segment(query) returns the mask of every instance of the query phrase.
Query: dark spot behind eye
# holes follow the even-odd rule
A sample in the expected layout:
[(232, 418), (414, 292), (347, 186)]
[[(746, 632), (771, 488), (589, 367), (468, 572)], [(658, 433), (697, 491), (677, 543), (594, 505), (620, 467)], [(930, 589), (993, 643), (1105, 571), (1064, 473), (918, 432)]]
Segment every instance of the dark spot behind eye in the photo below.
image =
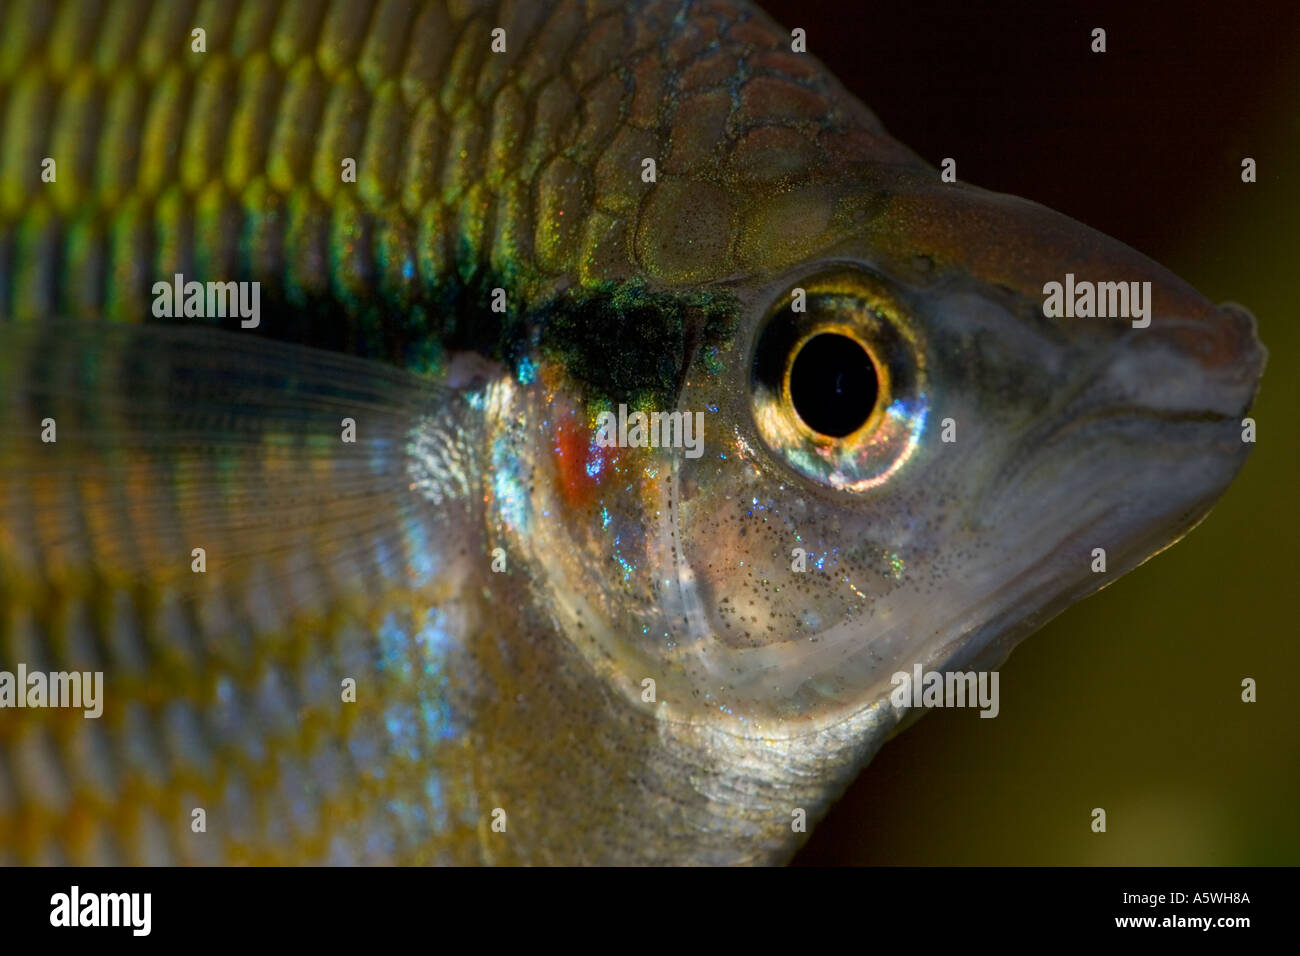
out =
[(690, 363), (702, 352), (722, 344), (733, 334), (739, 308), (732, 294), (723, 292), (670, 293), (648, 291), (643, 283), (631, 281), (621, 284), (605, 283), (595, 287), (570, 290), (536, 313), (543, 351), (562, 362), (570, 375), (589, 390), (589, 397), (646, 409), (668, 407), (681, 386)]

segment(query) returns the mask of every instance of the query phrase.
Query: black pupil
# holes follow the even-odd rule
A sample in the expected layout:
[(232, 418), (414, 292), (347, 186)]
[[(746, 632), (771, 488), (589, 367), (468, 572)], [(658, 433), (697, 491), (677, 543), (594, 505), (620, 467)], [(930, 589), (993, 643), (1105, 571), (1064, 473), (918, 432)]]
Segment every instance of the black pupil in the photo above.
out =
[(790, 392), (795, 411), (808, 427), (821, 434), (833, 437), (842, 437), (855, 431), (867, 421), (876, 403), (878, 386), (874, 365), (864, 348), (850, 337), (834, 333), (821, 333), (807, 340), (796, 356), (790, 371)]

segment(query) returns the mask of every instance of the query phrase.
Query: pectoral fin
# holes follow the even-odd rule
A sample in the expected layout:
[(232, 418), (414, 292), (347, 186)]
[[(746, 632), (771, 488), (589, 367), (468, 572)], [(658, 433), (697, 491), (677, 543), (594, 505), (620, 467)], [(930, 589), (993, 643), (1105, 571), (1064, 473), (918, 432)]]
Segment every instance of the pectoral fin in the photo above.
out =
[(62, 322), (6, 328), (0, 353), (0, 490), (6, 518), (0, 552), (10, 581), (34, 576), (77, 577), (92, 569), (118, 581), (141, 579), (183, 587), (201, 575), (240, 579), (255, 565), (275, 580), (296, 576), (308, 592), (368, 577), (398, 577), (417, 584), (431, 560), (428, 540), (450, 520), (466, 517), (476, 476), (467, 437), (472, 415), (459, 394), (388, 365), (217, 329)]

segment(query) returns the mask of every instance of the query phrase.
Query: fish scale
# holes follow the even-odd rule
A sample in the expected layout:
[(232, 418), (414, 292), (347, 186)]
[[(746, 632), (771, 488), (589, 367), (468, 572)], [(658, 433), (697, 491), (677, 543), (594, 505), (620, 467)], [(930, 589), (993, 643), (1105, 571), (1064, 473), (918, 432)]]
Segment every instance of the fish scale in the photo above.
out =
[[(23, 788), (8, 787), (2, 844), (18, 858), (50, 862), (363, 861), (434, 858), (399, 854), (398, 838), (410, 853), (474, 827), (459, 820), (464, 769), (444, 752), (453, 720), (442, 670), (451, 663), (433, 643), (440, 637), (437, 593), (411, 588), (430, 573), (403, 573), (429, 559), (413, 549), (436, 523), (431, 515), (407, 515), (404, 541), (378, 531), (373, 487), (355, 501), (287, 502), (276, 495), (307, 456), (278, 433), (239, 449), (237, 461), (190, 462), (189, 475), (124, 444), (121, 422), (142, 410), (69, 408), (53, 402), (46, 409), (67, 426), (100, 435), (102, 461), (78, 455), (80, 474), (57, 472), (54, 481), (25, 482), (22, 461), (6, 461), (6, 530), (36, 545), (29, 559), (3, 548), (4, 661), (59, 668), (105, 668), (112, 676), (102, 725), (63, 711), (28, 711), (40, 718), (5, 726), (9, 776)], [(246, 574), (227, 571), (220, 586), (194, 594), (165, 570), (184, 539), (216, 544), (223, 531), (189, 522), (188, 497), (216, 493), (231, 512), (227, 567), (245, 550), (260, 556)], [(281, 541), (297, 526), (318, 525), (327, 507), (349, 531), (343, 556), (368, 567), (354, 569), (329, 551), (342, 550), (340, 536), (287, 548), (265, 540), (271, 532)], [(177, 843), (176, 830), (196, 806), (226, 821), (228, 843), (217, 856), (211, 843)], [(376, 697), (352, 711), (340, 702), (335, 675), (346, 673)], [(81, 774), (88, 762), (117, 769), (126, 785), (105, 787)], [(111, 461), (134, 454), (128, 479), (115, 484)], [(336, 477), (330, 488), (344, 492), (358, 483), (354, 468)], [(223, 410), (191, 405), (186, 414), (192, 425)], [(257, 510), (275, 508), (275, 527), (259, 526)], [(274, 415), (294, 411), (276, 392)], [(345, 407), (362, 409), (374, 399), (358, 395)], [(438, 782), (436, 802), (423, 795), (431, 779)], [(14, 523), (28, 514), (38, 516), (34, 528)], [(245, 387), (240, 396), (247, 411), (254, 395)], [(290, 806), (296, 788), (304, 807)], [(310, 776), (313, 787), (290, 786)]]
[[(1245, 454), (1229, 420), (1249, 403), (1264, 355), (1244, 311), (1215, 308), (1146, 258), (1041, 207), (940, 180), (763, 13), (741, 2), (113, 2), (11, 4), (0, 15), (0, 670), (103, 670), (103, 717), (61, 707), (0, 709), (0, 861), (93, 863), (755, 863), (787, 860), (815, 822), (903, 718), (887, 699), (890, 667), (983, 661), (1104, 582), (1045, 547), (1067, 531), (1109, 534), (1117, 574), (1179, 537), (1207, 510)], [(784, 306), (806, 284), (816, 321), (893, 348), (888, 432), (831, 454), (752, 378), (774, 324), (802, 321)], [(1144, 343), (1156, 362), (1181, 362), (1155, 405), (1205, 381), (1215, 413), (1153, 416), (1064, 475), (1021, 438), (1147, 392), (1103, 377), (1117, 351)], [(1044, 278), (1066, 271), (1154, 280), (1171, 331), (1133, 342), (1115, 322), (1049, 323), (1037, 298)], [(595, 444), (598, 411), (708, 409), (707, 455)], [(260, 282), (260, 326), (200, 317), (155, 320), (153, 283), (185, 280)], [(1191, 461), (1181, 499), (1135, 451), (1169, 442)], [(947, 448), (934, 435), (947, 415), (977, 440)], [(992, 527), (974, 507), (1006, 514), (1008, 499), (1031, 518)], [(805, 547), (815, 572), (790, 580), (793, 546)], [(1121, 477), (1088, 469), (1123, 454)], [(58, 161), (55, 183), (39, 178), (46, 155)], [(1197, 421), (1197, 442), (1173, 428)]]
[[(25, 319), (75, 307), (134, 322), (148, 317), (155, 276), (256, 278), (298, 307), (343, 306), (340, 321), (356, 324), (363, 311), (377, 324), (353, 333), (351, 344), (383, 355), (441, 330), (409, 322), (409, 314), (445, 301), (465, 279), (484, 272), (509, 291), (516, 310), (538, 304), (568, 285), (626, 281), (634, 273), (691, 283), (744, 265), (726, 257), (737, 233), (722, 186), (749, 180), (779, 185), (858, 145), (875, 120), (789, 49), (788, 36), (751, 9), (686, 5), (481, 5), (335, 2), (331, 4), (145, 4), (134, 18), (122, 6), (20, 5), (11, 8), (0, 71), (3, 187), (0, 210), (10, 241), (0, 268), (0, 313)], [(659, 184), (643, 182), (641, 161), (649, 156), (663, 165)], [(40, 183), (40, 160), (50, 154), (59, 162), (56, 183)], [(200, 24), (207, 32), (207, 53), (189, 52), (189, 30)], [(492, 54), (490, 30), (499, 23), (506, 31), (507, 52)], [(357, 183), (341, 182), (342, 159), (357, 160)], [(90, 45), (98, 54), (82, 63), (65, 51)], [(57, 281), (64, 270), (91, 277), (75, 286)], [(319, 342), (322, 331), (295, 327), (299, 339)]]

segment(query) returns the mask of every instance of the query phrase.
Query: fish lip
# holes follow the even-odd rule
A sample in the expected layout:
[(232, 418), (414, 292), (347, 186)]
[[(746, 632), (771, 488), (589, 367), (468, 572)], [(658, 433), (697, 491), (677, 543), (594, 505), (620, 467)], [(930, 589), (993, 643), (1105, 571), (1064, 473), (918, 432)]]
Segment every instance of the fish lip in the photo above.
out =
[[(1125, 429), (1149, 430), (1154, 422), (1161, 430), (1158, 446), (1174, 446), (1170, 467), (1176, 467), (1178, 455), (1185, 450), (1190, 456), (1197, 451), (1216, 453), (1223, 459), (1224, 471), (1219, 493), (1226, 488), (1243, 464), (1252, 446), (1240, 439), (1239, 415), (1208, 408), (1178, 409), (1115, 403), (1098, 404), (1091, 408), (1077, 400), (1021, 438), (1002, 466), (991, 478), (978, 498), (985, 506), (1000, 499), (1021, 482), (1025, 473), (1034, 469), (1046, 453), (1061, 447), (1061, 443), (1089, 429), (1102, 429), (1105, 436), (1090, 436), (1091, 441), (1122, 438)], [(1151, 440), (1149, 435), (1137, 434), (1132, 441)]]
[(1206, 440), (1207, 450), (1220, 450), (1239, 467), (1250, 447), (1224, 425), (1241, 422), (1256, 398), (1268, 352), (1258, 338), (1258, 323), (1251, 311), (1234, 303), (1223, 303), (1204, 316), (1161, 315), (1147, 328), (1133, 327), (1095, 357), (1067, 399), (1046, 420), (1036, 423), (1014, 446), (1014, 450), (996, 476), (994, 485), (1012, 481), (1049, 446), (1056, 447), (1065, 436), (1101, 426), (1119, 433), (1126, 425), (1159, 427), (1159, 440), (1184, 443), (1197, 439)]
[(1188, 356), (1193, 358), (1209, 373), (1219, 377), (1231, 377), (1240, 382), (1260, 382), (1269, 354), (1259, 337), (1259, 323), (1253, 312), (1239, 303), (1228, 301), (1216, 306), (1207, 316), (1199, 318), (1179, 317), (1166, 320), (1164, 332), (1167, 337), (1178, 337)]
[(1237, 416), (1211, 408), (1191, 409), (1177, 409), (1165, 407), (1117, 404), (1109, 404), (1083, 410), (1076, 414), (1071, 414), (1068, 409), (1054, 421), (1044, 424), (1048, 426), (1044, 434), (1032, 434), (1024, 439), (1020, 447), (1040, 446), (1055, 442), (1068, 433), (1101, 423), (1113, 423), (1120, 425), (1126, 422), (1138, 423), (1155, 422), (1172, 425), (1218, 423), (1235, 421)]

